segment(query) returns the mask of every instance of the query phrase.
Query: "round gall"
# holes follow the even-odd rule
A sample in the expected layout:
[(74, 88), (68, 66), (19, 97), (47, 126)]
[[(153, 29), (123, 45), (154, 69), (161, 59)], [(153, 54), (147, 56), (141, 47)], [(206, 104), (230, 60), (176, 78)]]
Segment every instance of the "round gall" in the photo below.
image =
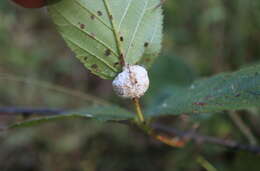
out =
[(144, 95), (144, 94), (147, 90), (149, 87), (149, 79), (148, 74), (145, 68), (141, 66), (137, 65), (129, 65), (125, 67), (124, 67), (122, 72), (118, 74), (116, 78), (112, 81), (113, 88), (117, 95), (122, 97), (125, 98), (138, 98)]

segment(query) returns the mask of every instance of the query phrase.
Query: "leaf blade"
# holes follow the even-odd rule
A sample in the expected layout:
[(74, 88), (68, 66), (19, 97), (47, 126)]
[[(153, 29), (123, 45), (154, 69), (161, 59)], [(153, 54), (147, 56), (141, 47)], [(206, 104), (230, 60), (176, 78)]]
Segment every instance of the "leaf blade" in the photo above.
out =
[(7, 131), (9, 129), (24, 128), (34, 126), (36, 126), (40, 124), (49, 122), (53, 121), (57, 121), (67, 119), (73, 119), (77, 118), (82, 119), (91, 119), (103, 122), (110, 121), (114, 121), (129, 120), (134, 119), (135, 115), (124, 109), (116, 106), (97, 106), (91, 108), (79, 110), (74, 112), (70, 112), (47, 117), (41, 117), (20, 122), (11, 125), (7, 127)]
[(236, 110), (243, 109), (254, 106), (259, 106), (260, 100), (260, 75), (259, 73), (260, 69), (260, 65), (250, 67), (241, 69), (240, 71), (229, 73), (220, 74), (208, 79), (198, 81), (191, 85), (191, 87), (182, 89), (178, 89), (178, 91), (175, 96), (174, 92), (167, 93), (168, 97), (166, 96), (163, 101), (162, 99), (160, 104), (154, 108), (149, 109), (149, 115), (152, 116), (168, 115), (191, 114), (206, 113), (215, 112), (219, 112), (225, 110)]
[[(102, 0), (93, 1), (87, 0), (63, 0), (48, 6), (49, 12), (58, 29), (65, 41), (83, 64), (93, 73), (105, 79), (112, 79), (121, 71), (123, 62), (122, 59), (128, 64), (134, 64), (139, 63), (147, 48), (144, 47), (145, 42), (151, 42), (153, 53), (153, 58), (155, 58), (159, 52), (161, 48), (160, 44), (162, 35), (162, 19), (161, 8), (153, 9), (159, 2), (161, 0), (129, 0), (126, 2), (123, 0), (112, 1)], [(153, 25), (157, 26), (155, 30)]]

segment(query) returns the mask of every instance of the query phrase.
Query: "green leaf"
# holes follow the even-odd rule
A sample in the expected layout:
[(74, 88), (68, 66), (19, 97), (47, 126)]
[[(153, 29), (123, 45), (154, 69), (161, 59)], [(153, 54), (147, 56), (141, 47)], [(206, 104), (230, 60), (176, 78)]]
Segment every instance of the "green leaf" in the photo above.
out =
[(158, 62), (157, 60), (156, 65), (154, 65), (151, 69), (149, 74), (151, 81), (151, 91), (155, 91), (155, 92), (159, 90), (169, 86), (169, 85), (184, 86), (191, 84), (196, 76), (196, 75), (193, 69), (183, 61), (183, 59), (179, 57), (170, 55), (172, 56), (162, 56)]
[(162, 11), (161, 7), (155, 8), (160, 2), (160, 0), (94, 0), (63, 0), (48, 6), (49, 12), (59, 31), (69, 46), (75, 53), (78, 59), (93, 73), (105, 79), (111, 79), (115, 77), (117, 73), (121, 71), (122, 67), (122, 55), (126, 63), (131, 64), (141, 63), (147, 66), (150, 65), (161, 49), (162, 25)]
[(78, 111), (61, 114), (56, 115), (47, 117), (42, 117), (29, 120), (17, 123), (11, 125), (6, 129), (21, 128), (35, 126), (40, 124), (52, 121), (56, 121), (64, 119), (82, 118), (83, 119), (91, 119), (101, 121), (103, 122), (108, 121), (115, 121), (128, 120), (133, 119), (135, 115), (124, 109), (116, 106), (97, 106), (99, 107), (94, 107), (86, 109), (83, 109)]
[(153, 97), (158, 97), (158, 95), (160, 96), (161, 91), (173, 86), (185, 86), (190, 85), (193, 81), (195, 79), (196, 75), (194, 71), (190, 66), (186, 64), (183, 58), (175, 56), (176, 55), (162, 55), (164, 56), (160, 56), (160, 60), (156, 61), (156, 65), (153, 65), (149, 72), (150, 84), (149, 90), (144, 97), (147, 105), (154, 105), (154, 100), (156, 100), (157, 99)]
[(235, 110), (248, 108), (254, 106), (259, 106), (260, 102), (260, 65), (256, 65), (251, 67), (245, 68), (233, 73), (224, 73), (213, 77), (208, 79), (198, 81), (193, 84), (188, 88), (181, 88), (164, 91), (164, 95), (158, 97), (161, 97), (157, 101), (157, 106), (153, 107), (149, 109), (149, 115), (155, 116), (164, 115), (194, 114), (203, 113), (217, 112), (225, 110)]

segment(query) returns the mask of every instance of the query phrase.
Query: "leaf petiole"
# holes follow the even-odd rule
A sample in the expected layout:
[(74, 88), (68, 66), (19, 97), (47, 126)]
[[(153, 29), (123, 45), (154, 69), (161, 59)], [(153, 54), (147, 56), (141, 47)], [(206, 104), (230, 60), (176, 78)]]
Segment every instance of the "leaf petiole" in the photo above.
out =
[(144, 116), (141, 109), (139, 98), (133, 98), (133, 102), (135, 106), (136, 111), (138, 119), (138, 120), (140, 123), (144, 123), (145, 121)]

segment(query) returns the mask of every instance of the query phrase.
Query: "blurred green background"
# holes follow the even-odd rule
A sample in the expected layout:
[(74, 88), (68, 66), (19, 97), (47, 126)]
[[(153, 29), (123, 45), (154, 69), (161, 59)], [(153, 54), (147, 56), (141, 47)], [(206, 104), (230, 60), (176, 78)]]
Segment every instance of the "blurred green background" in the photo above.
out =
[[(260, 169), (260, 156), (251, 153), (226, 148), (215, 145), (190, 143), (183, 148), (171, 148), (148, 137), (136, 129), (119, 124), (111, 123), (103, 124), (96, 122), (77, 120), (69, 120), (50, 123), (31, 128), (0, 133), (0, 171), (7, 171), (117, 171), (156, 171), (161, 170), (170, 171), (174, 170), (181, 171), (219, 170), (224, 171), (234, 170), (239, 171)], [(24, 9), (15, 5), (8, 0), (1, 0), (0, 5), (0, 107), (35, 107), (70, 109), (75, 109), (109, 102), (118, 104), (132, 110), (129, 101), (115, 97), (109, 80), (102, 80), (88, 72), (67, 47), (56, 31), (49, 17), (46, 9)], [(163, 51), (150, 71), (151, 82), (151, 88), (143, 100), (143, 105), (149, 105), (161, 91), (170, 86), (189, 86), (194, 79), (210, 76), (220, 72), (236, 70), (242, 66), (249, 65), (257, 62), (260, 58), (260, 0), (167, 0), (164, 6), (165, 11)], [(186, 116), (163, 118), (158, 121), (183, 130), (191, 130), (195, 124), (199, 133), (223, 138), (229, 138), (245, 144), (250, 144), (227, 112), (214, 115), (204, 115), (190, 118)], [(260, 133), (259, 125), (260, 121), (258, 109), (255, 108), (239, 112), (241, 118), (250, 129), (258, 142)], [(27, 116), (14, 116), (0, 115), (0, 129), (16, 121), (27, 119)], [(212, 167), (205, 167), (208, 163)]]

